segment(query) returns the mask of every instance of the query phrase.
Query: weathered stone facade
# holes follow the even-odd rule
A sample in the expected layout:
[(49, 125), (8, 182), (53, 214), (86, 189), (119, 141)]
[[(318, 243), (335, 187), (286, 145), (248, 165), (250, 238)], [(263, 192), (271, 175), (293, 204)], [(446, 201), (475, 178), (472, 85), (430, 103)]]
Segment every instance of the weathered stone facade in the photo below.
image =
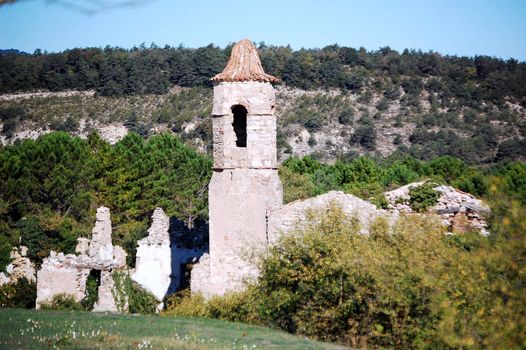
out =
[(398, 217), (397, 213), (390, 213), (379, 208), (367, 201), (341, 191), (331, 191), (329, 192), (312, 198), (292, 202), (270, 213), (268, 224), (268, 235), (269, 243), (273, 244), (279, 239), (280, 235), (286, 234), (294, 229), (300, 227), (302, 223), (308, 223), (307, 214), (311, 211), (320, 211), (325, 210), (332, 205), (339, 207), (347, 216), (355, 218), (358, 222), (361, 234), (368, 234), (369, 224), (379, 217), (383, 217), (392, 222)]
[(193, 249), (178, 246), (177, 242), (173, 242), (170, 233), (170, 219), (161, 208), (156, 208), (152, 216), (152, 224), (148, 231), (148, 236), (138, 241), (135, 270), (131, 276), (132, 279), (138, 283), (144, 288), (149, 291), (160, 301), (168, 294), (172, 293), (179, 289), (183, 281), (183, 266), (190, 262), (195, 261), (204, 253), (205, 249), (197, 247)]
[(26, 278), (30, 282), (36, 282), (36, 276), (35, 267), (34, 265), (27, 256), (27, 247), (23, 246), (13, 248), (10, 254), (11, 263), (6, 267), (6, 272), (0, 272), (0, 286), (6, 284), (16, 284), (20, 278)]
[(114, 287), (112, 276), (113, 271), (121, 270), (126, 267), (126, 254), (121, 247), (113, 246), (111, 240), (111, 222), (109, 209), (104, 207), (97, 208), (96, 223), (92, 233), (92, 239), (79, 238), (76, 250), (80, 255), (58, 253), (51, 251), (49, 257), (45, 258), (40, 269), (37, 274), (37, 290), (36, 309), (40, 308), (41, 302), (50, 302), (57, 294), (65, 294), (72, 295), (79, 303), (86, 295), (86, 282), (91, 270), (101, 270), (101, 283), (99, 287), (99, 298), (94, 307), (94, 311), (102, 311), (115, 312), (124, 311), (117, 308), (112, 291)]
[[(257, 269), (251, 259), (254, 254), (265, 249), (268, 243), (267, 232), (267, 222), (269, 211), (282, 205), (282, 187), (277, 170), (276, 135), (276, 118), (274, 114), (275, 92), (269, 81), (277, 81), (262, 71), (257, 52), (250, 41), (245, 40), (237, 43), (225, 71), (215, 77), (213, 115), (214, 168), (209, 188), (209, 255), (203, 257), (193, 270), (191, 284), (192, 291), (201, 293), (206, 297), (240, 289), (244, 279), (257, 276)], [(250, 67), (255, 67), (256, 71), (250, 71)], [(255, 62), (252, 66), (247, 62)]]
[[(433, 188), (440, 194), (437, 203), (428, 209), (429, 212), (438, 214), (442, 217), (444, 225), (448, 226), (451, 232), (463, 232), (469, 230), (476, 230), (485, 235), (490, 234), (487, 230), (488, 226), (483, 216), (491, 211), (483, 201), (470, 194), (446, 185), (438, 185)], [(383, 193), (389, 203), (388, 208), (389, 212), (399, 212), (412, 213), (413, 211), (409, 205), (409, 201), (410, 197), (409, 192), (411, 188), (415, 188), (424, 185), (426, 181), (414, 182), (391, 191)]]

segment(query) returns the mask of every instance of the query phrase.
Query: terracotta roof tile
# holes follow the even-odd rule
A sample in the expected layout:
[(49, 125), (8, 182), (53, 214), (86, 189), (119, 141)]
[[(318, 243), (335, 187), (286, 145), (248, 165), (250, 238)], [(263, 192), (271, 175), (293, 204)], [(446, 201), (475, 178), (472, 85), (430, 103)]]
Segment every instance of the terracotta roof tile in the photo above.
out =
[(210, 80), (220, 82), (233, 82), (252, 81), (276, 83), (280, 80), (264, 72), (257, 50), (253, 44), (249, 39), (243, 39), (233, 46), (230, 58), (223, 72), (216, 75)]

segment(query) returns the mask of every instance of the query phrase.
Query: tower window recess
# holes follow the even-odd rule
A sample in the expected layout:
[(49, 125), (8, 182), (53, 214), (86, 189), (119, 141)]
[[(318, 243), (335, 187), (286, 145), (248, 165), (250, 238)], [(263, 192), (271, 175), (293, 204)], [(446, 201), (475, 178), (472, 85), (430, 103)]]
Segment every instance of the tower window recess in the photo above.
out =
[(236, 147), (246, 147), (247, 131), (247, 110), (244, 106), (240, 105), (236, 105), (232, 107), (233, 121), (232, 125), (234, 129), (236, 136)]

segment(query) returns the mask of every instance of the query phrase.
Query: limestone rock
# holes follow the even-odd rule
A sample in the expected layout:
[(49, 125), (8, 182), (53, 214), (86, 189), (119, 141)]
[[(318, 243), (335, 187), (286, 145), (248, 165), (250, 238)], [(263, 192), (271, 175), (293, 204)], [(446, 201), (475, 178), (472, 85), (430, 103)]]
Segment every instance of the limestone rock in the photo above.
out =
[(81, 237), (80, 237), (78, 238), (77, 239), (77, 244), (75, 250), (75, 251), (77, 254), (84, 255), (88, 254), (90, 242), (90, 239)]
[(126, 262), (127, 254), (123, 248), (119, 246), (114, 246), (113, 249), (113, 269), (121, 269), (126, 267)]
[[(441, 216), (445, 226), (449, 226), (451, 230), (462, 232), (472, 229), (478, 230), (482, 235), (488, 235), (487, 224), (483, 216), (491, 212), (490, 208), (481, 200), (470, 194), (446, 185), (440, 185), (433, 187), (440, 195), (436, 204), (427, 210), (433, 212)], [(427, 181), (414, 182), (391, 191), (383, 193), (389, 203), (388, 209), (392, 212), (401, 212), (412, 213), (412, 208), (408, 205), (410, 197), (409, 192), (411, 188), (415, 188), (424, 185)]]

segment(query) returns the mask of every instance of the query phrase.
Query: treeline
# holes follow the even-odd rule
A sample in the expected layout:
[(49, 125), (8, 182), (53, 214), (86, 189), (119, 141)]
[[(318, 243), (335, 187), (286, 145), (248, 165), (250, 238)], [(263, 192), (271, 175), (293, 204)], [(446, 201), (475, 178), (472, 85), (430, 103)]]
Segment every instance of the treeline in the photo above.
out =
[(431, 179), (439, 183), (448, 184), (479, 197), (493, 197), (497, 195), (516, 200), (526, 206), (526, 164), (519, 162), (502, 162), (490, 167), (470, 166), (460, 159), (449, 156), (438, 157), (426, 162), (401, 153), (395, 153), (388, 157), (381, 159), (375, 159), (368, 157), (359, 157), (351, 161), (338, 161), (334, 164), (325, 164), (308, 156), (301, 158), (291, 157), (285, 161), (280, 169), (280, 174), (284, 187), (284, 201), (289, 202), (300, 199), (304, 199), (333, 190), (341, 190), (369, 200), (381, 207), (387, 204), (383, 192), (423, 179)]
[[(436, 92), (440, 98), (456, 98), (462, 101), (490, 101), (499, 104), (510, 98), (526, 106), (526, 87), (523, 83), (526, 79), (526, 63), (513, 59), (505, 60), (484, 56), (467, 57), (443, 56), (438, 53), (406, 50), (400, 53), (387, 47), (374, 51), (333, 45), (320, 49), (303, 49), (294, 51), (288, 46), (270, 46), (260, 43), (259, 50), (263, 66), (267, 72), (280, 78), (285, 84), (303, 89), (324, 88), (338, 88), (355, 91), (371, 84), (381, 85), (388, 99), (398, 94), (399, 85), (406, 93), (415, 94), (425, 89), (430, 92)], [(73, 49), (58, 53), (43, 53), (37, 49), (32, 55), (9, 52), (0, 55), (0, 92), (4, 93), (37, 89), (56, 91), (71, 89), (78, 90), (95, 89), (99, 94), (109, 96), (151, 93), (158, 94), (166, 92), (171, 85), (190, 86), (205, 86), (210, 84), (209, 79), (224, 68), (231, 50), (231, 45), (223, 49), (211, 44), (197, 49), (167, 46), (160, 48), (153, 44), (147, 48), (144, 44), (128, 50), (116, 47)]]
[(160, 206), (171, 216), (183, 221), (187, 227), (195, 226), (207, 219), (208, 182), (211, 175), (211, 159), (184, 145), (181, 140), (168, 134), (155, 135), (146, 140), (132, 132), (112, 147), (95, 133), (86, 140), (70, 136), (62, 131), (43, 136), (36, 140), (27, 140), (15, 146), (0, 148), (0, 256), (1, 260), (0, 270), (4, 269), (11, 245), (23, 244), (29, 248), (28, 256), (38, 264), (52, 250), (70, 253), (74, 251), (77, 237), (89, 237), (94, 224), (96, 207), (104, 205), (111, 209), (114, 243), (123, 246), (129, 254), (129, 264), (133, 264), (137, 240), (145, 236), (149, 223), (149, 218), (155, 207)]
[[(21, 244), (29, 247), (29, 256), (37, 263), (48, 255), (50, 250), (73, 252), (77, 237), (89, 237), (93, 225), (96, 207), (103, 205), (111, 209), (115, 243), (123, 246), (129, 254), (129, 264), (133, 264), (137, 240), (145, 236), (154, 207), (160, 206), (171, 216), (183, 221), (187, 227), (198, 226), (208, 218), (208, 184), (211, 174), (211, 159), (187, 146), (178, 138), (169, 134), (160, 134), (144, 139), (136, 133), (129, 134), (113, 146), (104, 141), (96, 134), (91, 134), (86, 141), (59, 131), (34, 140), (26, 140), (16, 145), (0, 148), (0, 268), (5, 268), (11, 246)], [(441, 183), (448, 183), (468, 192), (484, 197), (498, 193), (526, 204), (526, 165), (518, 162), (501, 163), (487, 168), (469, 166), (460, 159), (442, 156), (426, 163), (405, 155), (395, 154), (385, 159), (360, 157), (350, 161), (338, 161), (333, 165), (324, 164), (310, 157), (288, 159), (279, 170), (284, 186), (286, 202), (307, 198), (332, 190), (342, 190), (372, 201), (381, 206), (385, 204), (384, 191), (424, 178), (432, 178)]]

